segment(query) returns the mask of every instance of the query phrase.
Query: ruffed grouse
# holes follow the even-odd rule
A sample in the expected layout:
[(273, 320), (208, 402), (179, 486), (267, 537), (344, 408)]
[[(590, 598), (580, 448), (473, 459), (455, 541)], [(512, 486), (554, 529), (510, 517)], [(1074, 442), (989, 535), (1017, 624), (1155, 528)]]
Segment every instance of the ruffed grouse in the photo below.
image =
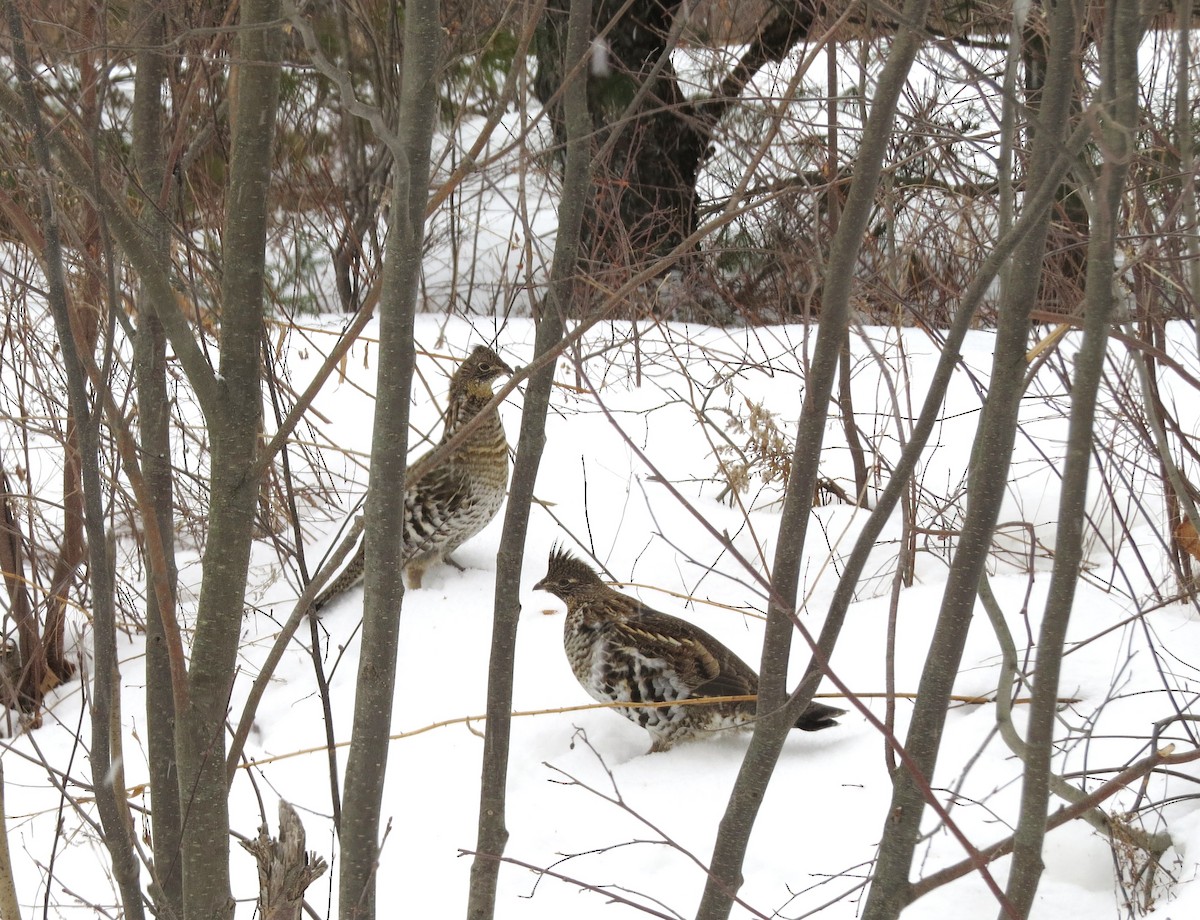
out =
[[(756, 695), (759, 687), (757, 673), (715, 638), (695, 625), (652, 609), (604, 584), (591, 567), (564, 549), (551, 549), (547, 575), (533, 587), (553, 594), (567, 605), (564, 633), (565, 650), (573, 672), (586, 691), (599, 702), (666, 702), (693, 698)], [(749, 727), (755, 716), (754, 701), (648, 708), (620, 707), (615, 710), (648, 730), (652, 738), (651, 752), (666, 751), (676, 743), (721, 730)], [(794, 725), (811, 732), (833, 726), (844, 710), (813, 702)]]
[[(479, 533), (494, 517), (505, 499), (508, 477), (508, 447), (499, 412), (492, 408), (449, 453), (431, 466), (428, 453), (409, 466), (406, 476), (404, 501), (405, 515), (404, 540), (400, 560), (409, 588), (420, 588), (426, 568), (445, 559), (462, 543)], [(489, 347), (477, 346), (452, 377), (440, 444), (445, 444), (482, 411), (494, 396), (492, 384), (499, 376), (512, 374), (512, 369)], [(313, 602), (317, 610), (361, 581), (364, 573), (364, 545), (361, 536), (349, 560)]]

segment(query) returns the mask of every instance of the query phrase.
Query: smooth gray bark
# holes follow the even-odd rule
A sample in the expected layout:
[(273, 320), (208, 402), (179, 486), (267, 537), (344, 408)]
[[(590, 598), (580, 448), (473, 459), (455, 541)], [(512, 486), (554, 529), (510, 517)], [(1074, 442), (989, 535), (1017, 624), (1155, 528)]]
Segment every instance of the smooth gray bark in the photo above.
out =
[[(1024, 377), (1029, 314), (1037, 296), (1050, 212), (1046, 212), (1017, 248), (1000, 312), (990, 386), (977, 431), (974, 455), (990, 458), (985, 468), (974, 466), (968, 488), (968, 511), (953, 559), (931, 647), (923, 672), (905, 745), (911, 762), (893, 774), (893, 794), (884, 824), (875, 874), (864, 911), (864, 920), (894, 920), (911, 897), (909, 878), (930, 778), (936, 766), (949, 699), (973, 614), (978, 587), (1006, 486)], [(1051, 9), (1047, 75), (1030, 164), (1030, 176), (1041, 177), (1054, 164), (1066, 134), (1074, 91), (1074, 54), (1079, 36), (1075, 5), (1061, 2)]]
[[(566, 161), (549, 290), (537, 320), (534, 351), (537, 368), (530, 376), (524, 399), (521, 427), (497, 564), (493, 628), (490, 657), (487, 708), (476, 853), (472, 866), (467, 915), (470, 920), (490, 920), (494, 915), (499, 869), (508, 836), (506, 824), (506, 788), (511, 726), (513, 671), (520, 606), (519, 587), (533, 494), (545, 442), (545, 425), (555, 372), (555, 361), (538, 362), (561, 345), (578, 266), (583, 215), (590, 198), (589, 116), (587, 110), (586, 67), (579, 67), (565, 84), (563, 106), (566, 125)], [(571, 0), (566, 49), (567, 62), (583, 61), (590, 51), (591, 0)]]
[(209, 527), (203, 558), (203, 571), (185, 706), (177, 714), (176, 757), (183, 822), (182, 851), (185, 918), (210, 920), (233, 915), (230, 884), (229, 816), (225, 772), (225, 723), (240, 634), (259, 479), (253, 472), (261, 420), (261, 346), (263, 329), (265, 249), (274, 131), (280, 89), (278, 0), (246, 0), (241, 5), (234, 94), (231, 102), (232, 152), (222, 255), (220, 363), (212, 406), (204, 406), (211, 451)]
[(1103, 161), (1095, 191), (1089, 247), (1083, 338), (1074, 365), (1067, 446), (1060, 497), (1054, 564), (1039, 634), (1027, 732), (1020, 816), (1006, 893), (1018, 918), (1028, 917), (1043, 869), (1042, 852), (1051, 783), (1051, 765), (1063, 650), (1081, 564), (1097, 397), (1104, 371), (1109, 325), (1114, 309), (1115, 252), (1121, 205), (1138, 118), (1137, 48), (1143, 27), (1138, 0), (1111, 0), (1106, 7), (1101, 54), (1100, 115)]
[(396, 565), (403, 539), (403, 499), (406, 465), (409, 401), (414, 356), (413, 331), (428, 190), (432, 133), (436, 109), (436, 71), (441, 59), (442, 38), (437, 0), (414, 0), (405, 5), (405, 35), (399, 122), (402, 132), (394, 171), (392, 217), (385, 258), (383, 292), (380, 304), (379, 365), (371, 456), (370, 482), (365, 507), (365, 546), (364, 617), (350, 751), (345, 772), (340, 840), (342, 856), (339, 875), (339, 916), (344, 920), (376, 917), (375, 874), (380, 854), (380, 820), (392, 715), (400, 612), (404, 593), (401, 568)]
[(0, 920), (20, 920), (21, 915), (15, 888), (15, 882), (8, 840), (6, 817), (3, 762), (0, 758)]
[(854, 268), (872, 208), (900, 95), (922, 40), (921, 28), (929, 9), (929, 0), (908, 0), (903, 11), (904, 28), (900, 28), (882, 71), (855, 166), (854, 175), (827, 263), (819, 329), (796, 438), (796, 447), (780, 524), (780, 537), (774, 563), (760, 671), (760, 688), (754, 732), (722, 819), (696, 920), (723, 920), (728, 917), (741, 879), (741, 868), (757, 814), (782, 747), (798, 713), (798, 703), (788, 707), (787, 674), (798, 580), (830, 398), (847, 329)]

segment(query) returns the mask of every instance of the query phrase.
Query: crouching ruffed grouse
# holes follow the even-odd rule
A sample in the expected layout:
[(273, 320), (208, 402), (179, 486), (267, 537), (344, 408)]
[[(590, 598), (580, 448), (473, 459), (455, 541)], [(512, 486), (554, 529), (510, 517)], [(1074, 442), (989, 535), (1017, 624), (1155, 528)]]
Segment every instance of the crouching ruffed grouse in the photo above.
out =
[[(533, 587), (554, 594), (567, 605), (564, 640), (567, 657), (577, 679), (592, 697), (601, 702), (664, 702), (709, 697), (757, 695), (758, 674), (710, 634), (684, 620), (658, 612), (607, 586), (587, 564), (563, 549), (551, 549), (547, 575)], [(646, 728), (653, 738), (651, 752), (664, 751), (679, 742), (717, 731), (750, 726), (756, 714), (754, 701), (724, 702), (702, 705), (616, 708), (622, 715)], [(811, 732), (833, 726), (844, 710), (813, 702), (800, 717), (794, 726)]]
[[(492, 408), (450, 453), (431, 465), (428, 453), (409, 466), (406, 476), (404, 503), (404, 540), (399, 561), (409, 588), (420, 588), (425, 570), (448, 557), (459, 545), (479, 533), (496, 515), (505, 497), (508, 478), (508, 447), (499, 412)], [(478, 415), (494, 395), (491, 383), (500, 376), (512, 374), (512, 369), (490, 348), (478, 345), (452, 377), (440, 444), (445, 444)], [(313, 602), (317, 610), (362, 580), (364, 572), (364, 548), (361, 536), (348, 562)]]

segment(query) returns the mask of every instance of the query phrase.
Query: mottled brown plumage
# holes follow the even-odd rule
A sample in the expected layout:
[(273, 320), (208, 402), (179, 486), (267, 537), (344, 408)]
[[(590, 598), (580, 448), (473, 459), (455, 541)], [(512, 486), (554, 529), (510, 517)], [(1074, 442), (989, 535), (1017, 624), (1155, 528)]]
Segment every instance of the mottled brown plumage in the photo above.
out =
[[(693, 624), (655, 610), (605, 585), (592, 568), (564, 549), (552, 549), (546, 576), (533, 587), (553, 594), (568, 606), (563, 643), (574, 674), (588, 693), (600, 702), (669, 702), (694, 698), (757, 695), (757, 673), (714, 637)], [(754, 701), (725, 701), (709, 705), (669, 706), (654, 708), (620, 707), (615, 710), (648, 730), (653, 738), (651, 752), (665, 751), (677, 743), (717, 731), (749, 727), (755, 716)], [(831, 727), (844, 710), (813, 702), (796, 723), (797, 728), (813, 731)]]
[[(420, 588), (427, 567), (448, 558), (452, 551), (482, 530), (493, 519), (502, 504), (508, 483), (508, 447), (499, 413), (492, 408), (447, 455), (433, 463), (428, 462), (432, 451), (411, 464), (406, 474), (404, 538), (400, 559), (409, 588)], [(495, 396), (491, 385), (497, 378), (513, 371), (491, 348), (477, 346), (451, 379), (443, 432), (439, 446), (449, 441), (473, 420)], [(316, 598), (314, 608), (319, 609), (360, 582), (364, 573), (364, 547), (361, 539), (345, 566)]]

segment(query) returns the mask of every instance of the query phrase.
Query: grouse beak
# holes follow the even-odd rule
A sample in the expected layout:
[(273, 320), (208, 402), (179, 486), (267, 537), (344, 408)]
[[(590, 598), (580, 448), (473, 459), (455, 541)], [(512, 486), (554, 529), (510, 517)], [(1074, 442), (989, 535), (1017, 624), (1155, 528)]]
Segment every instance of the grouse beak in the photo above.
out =
[[(533, 586), (532, 590), (541, 591), (552, 594), (558, 600), (562, 600), (558, 595), (553, 592), (548, 585), (549, 572), (547, 576), (540, 580)], [(542, 614), (549, 616), (557, 615), (560, 611), (558, 607), (542, 605)]]

